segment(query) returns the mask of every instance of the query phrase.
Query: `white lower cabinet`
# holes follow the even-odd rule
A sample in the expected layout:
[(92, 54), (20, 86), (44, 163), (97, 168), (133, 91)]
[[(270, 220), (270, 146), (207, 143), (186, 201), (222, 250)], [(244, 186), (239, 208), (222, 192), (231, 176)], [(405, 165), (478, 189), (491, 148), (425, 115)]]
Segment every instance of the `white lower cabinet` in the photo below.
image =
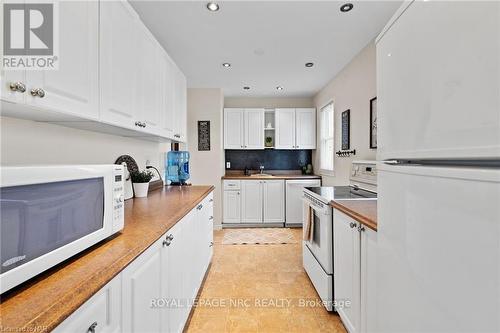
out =
[(241, 223), (262, 223), (263, 219), (263, 205), (262, 180), (244, 180), (241, 182), (242, 204), (242, 208)]
[(213, 193), (209, 193), (198, 205), (139, 256), (116, 277), (85, 303), (67, 319), (56, 328), (56, 332), (182, 332), (186, 323), (193, 304), (211, 260), (213, 252)]
[(285, 222), (285, 185), (284, 180), (262, 180), (263, 194), (263, 223), (281, 223)]
[(348, 332), (353, 333), (373, 331), (375, 318), (374, 297), (375, 291), (376, 251), (377, 233), (334, 208), (334, 290), (335, 308), (338, 313)]
[(285, 180), (275, 179), (270, 180), (243, 180), (235, 182), (234, 180), (224, 180), (223, 223), (230, 224), (240, 223), (245, 224), (278, 223), (283, 223), (285, 220)]
[(159, 240), (152, 245), (126, 268), (122, 273), (122, 300), (123, 332), (154, 332), (161, 331), (161, 310), (152, 306), (154, 302), (161, 298), (162, 278), (161, 272), (162, 268), (162, 255), (165, 255), (161, 240)]
[(223, 223), (241, 223), (241, 190), (225, 190), (223, 197)]
[(54, 332), (59, 333), (71, 332), (80, 333), (96, 332), (109, 333), (117, 333), (122, 331), (121, 320), (121, 291), (122, 287), (121, 274), (114, 278), (72, 314), (62, 323), (54, 329)]

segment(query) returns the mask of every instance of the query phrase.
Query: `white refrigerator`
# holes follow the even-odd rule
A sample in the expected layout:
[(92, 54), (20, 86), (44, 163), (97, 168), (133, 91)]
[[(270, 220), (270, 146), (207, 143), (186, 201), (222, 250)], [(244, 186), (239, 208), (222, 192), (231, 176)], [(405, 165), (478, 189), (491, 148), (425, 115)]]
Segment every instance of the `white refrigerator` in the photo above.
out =
[(377, 39), (378, 177), (378, 227), (376, 297), (376, 318), (369, 326), (369, 331), (392, 332), (500, 332), (500, 83), (500, 2), (416, 1), (405, 2)]

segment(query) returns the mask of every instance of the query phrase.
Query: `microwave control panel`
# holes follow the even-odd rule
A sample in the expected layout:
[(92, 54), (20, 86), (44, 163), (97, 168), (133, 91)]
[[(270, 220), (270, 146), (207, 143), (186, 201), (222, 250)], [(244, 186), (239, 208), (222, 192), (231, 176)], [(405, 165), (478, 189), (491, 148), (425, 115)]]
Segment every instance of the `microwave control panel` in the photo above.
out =
[(121, 230), (124, 226), (124, 170), (123, 166), (117, 165), (113, 170), (113, 231), (115, 232)]

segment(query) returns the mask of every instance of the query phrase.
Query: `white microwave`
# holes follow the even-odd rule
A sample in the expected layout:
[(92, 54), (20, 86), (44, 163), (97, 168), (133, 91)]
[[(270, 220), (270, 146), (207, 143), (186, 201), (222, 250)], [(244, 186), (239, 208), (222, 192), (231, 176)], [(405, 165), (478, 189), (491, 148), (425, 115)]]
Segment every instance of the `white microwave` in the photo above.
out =
[(122, 165), (70, 165), (58, 166), (2, 167), (0, 173), (0, 294), (69, 258), (121, 230), (124, 225), (124, 170)]

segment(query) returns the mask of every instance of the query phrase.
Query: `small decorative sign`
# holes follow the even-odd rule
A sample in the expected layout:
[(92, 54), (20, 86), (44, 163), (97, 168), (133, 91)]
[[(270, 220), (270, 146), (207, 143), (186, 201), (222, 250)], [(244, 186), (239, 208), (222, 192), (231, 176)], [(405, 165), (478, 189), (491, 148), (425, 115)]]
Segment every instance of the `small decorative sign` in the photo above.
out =
[(372, 149), (376, 149), (377, 147), (377, 99), (376, 97), (370, 100), (370, 148)]
[(210, 121), (198, 121), (198, 151), (210, 151)]
[(342, 112), (341, 116), (342, 126), (342, 142), (341, 140), (342, 146), (342, 150), (349, 150), (350, 148), (350, 110), (345, 110), (347, 111)]

